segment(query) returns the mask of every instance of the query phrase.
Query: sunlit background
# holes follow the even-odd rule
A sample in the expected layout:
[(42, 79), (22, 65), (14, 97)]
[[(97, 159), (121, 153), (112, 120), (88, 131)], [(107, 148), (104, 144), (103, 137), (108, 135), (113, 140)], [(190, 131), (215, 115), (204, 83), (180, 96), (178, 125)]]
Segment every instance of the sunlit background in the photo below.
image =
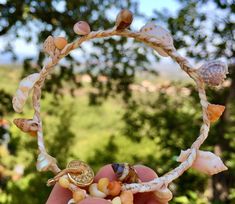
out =
[[(69, 42), (79, 37), (73, 32), (73, 25), (80, 20), (88, 21), (92, 30), (107, 29), (114, 26), (116, 16), (121, 9), (128, 8), (134, 13), (134, 20), (131, 29), (137, 31), (148, 21), (152, 21), (168, 29), (173, 35), (175, 48), (197, 68), (208, 60), (219, 59), (228, 64), (230, 73), (224, 83), (218, 88), (207, 87), (208, 98), (211, 103), (225, 105), (226, 109), (219, 121), (213, 124), (209, 137), (201, 149), (211, 151), (220, 156), (230, 170), (211, 177), (190, 169), (169, 187), (175, 196), (170, 203), (179, 204), (207, 204), (235, 203), (235, 91), (235, 2), (231, 0), (166, 0), (162, 1), (130, 0), (125, 1), (107, 0), (82, 1), (74, 0), (8, 0), (0, 0), (0, 150), (0, 203), (30, 203), (45, 203), (51, 190), (46, 184), (47, 180), (52, 177), (52, 173), (36, 172), (37, 145), (35, 138), (20, 131), (12, 122), (14, 118), (30, 118), (34, 115), (30, 99), (21, 115), (13, 112), (11, 101), (20, 80), (31, 73), (39, 72), (46, 58), (42, 48), (43, 41), (50, 35), (66, 37)], [(194, 84), (172, 59), (161, 57), (142, 43), (129, 39), (115, 37), (87, 42), (60, 62), (44, 85), (41, 108), (46, 146), (50, 154), (57, 158), (59, 166), (63, 169), (71, 159), (78, 159), (88, 162), (96, 171), (103, 165), (114, 162), (128, 162), (132, 164), (144, 164), (154, 169), (160, 176), (178, 165), (176, 159), (182, 149), (188, 149), (198, 135), (201, 123), (201, 111), (198, 97)]]

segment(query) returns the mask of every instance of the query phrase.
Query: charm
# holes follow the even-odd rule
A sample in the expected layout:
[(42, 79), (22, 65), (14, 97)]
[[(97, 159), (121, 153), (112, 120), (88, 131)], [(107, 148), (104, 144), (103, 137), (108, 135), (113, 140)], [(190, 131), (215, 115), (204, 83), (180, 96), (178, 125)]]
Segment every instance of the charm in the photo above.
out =
[(204, 82), (209, 85), (213, 86), (217, 86), (221, 84), (223, 84), (222, 83), (226, 77), (226, 74), (228, 74), (228, 68), (226, 64), (227, 63), (222, 62), (218, 60), (212, 60), (214, 61), (209, 61), (203, 64), (197, 71), (197, 72)]
[(79, 35), (86, 35), (90, 33), (91, 31), (90, 27), (88, 23), (84, 21), (80, 21), (76, 23), (73, 28), (74, 32)]
[(39, 72), (38, 73), (32, 74), (26, 77), (21, 81), (14, 97), (13, 98), (13, 102), (12, 100), (14, 110), (19, 113), (23, 111), (23, 108), (29, 95), (31, 90), (34, 86), (37, 81), (39, 80), (40, 76)]
[(133, 20), (133, 16), (132, 12), (127, 9), (123, 9), (118, 15), (116, 19), (116, 23), (115, 24), (116, 30), (122, 30), (128, 28), (131, 24)]
[(208, 118), (210, 121), (211, 122), (216, 122), (220, 117), (223, 113), (225, 109), (225, 106), (221, 105), (209, 104), (207, 108), (207, 112)]
[[(227, 170), (227, 168), (223, 163), (220, 157), (211, 152), (207, 151), (198, 150), (196, 159), (191, 167), (203, 173), (205, 173), (209, 175), (213, 175), (221, 172)], [(181, 151), (181, 153), (177, 160), (179, 162), (184, 162), (187, 158), (190, 151), (190, 149), (189, 149), (185, 151)]]
[[(140, 29), (140, 32), (150, 37), (156, 38), (159, 41), (165, 46), (172, 49), (173, 50), (175, 50), (173, 43), (173, 39), (169, 31), (158, 25), (156, 25), (152, 22), (149, 22)], [(162, 56), (164, 57), (168, 57), (168, 53), (167, 53), (160, 47), (154, 47), (156, 46), (152, 47)]]
[(19, 129), (26, 133), (28, 133), (33, 136), (36, 136), (37, 135), (38, 127), (39, 129), (39, 124), (33, 120), (32, 119), (28, 119), (18, 118), (19, 119), (14, 119), (13, 122)]
[(81, 170), (81, 173), (68, 173), (68, 176), (69, 180), (77, 186), (80, 187), (85, 187), (90, 185), (93, 181), (94, 177), (94, 173), (93, 171), (85, 162), (74, 160), (75, 161), (71, 161), (67, 166), (67, 168), (72, 169), (76, 169)]
[(135, 167), (133, 167), (127, 163), (120, 164), (116, 163), (113, 163), (112, 166), (113, 170), (115, 173), (118, 179), (119, 180), (123, 182), (124, 183), (136, 183), (140, 182), (140, 180), (137, 174), (135, 169), (133, 168)]

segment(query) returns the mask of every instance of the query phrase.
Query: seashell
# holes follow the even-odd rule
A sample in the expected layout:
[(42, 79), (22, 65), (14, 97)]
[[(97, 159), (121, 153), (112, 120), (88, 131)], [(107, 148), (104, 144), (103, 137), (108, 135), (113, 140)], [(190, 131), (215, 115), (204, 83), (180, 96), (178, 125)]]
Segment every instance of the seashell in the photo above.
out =
[(56, 163), (56, 159), (45, 152), (41, 152), (38, 156), (36, 167), (38, 171), (46, 171), (51, 170), (51, 169)]
[(39, 72), (28, 76), (21, 81), (14, 97), (13, 98), (13, 102), (12, 100), (14, 110), (19, 113), (22, 112), (24, 106), (32, 88), (34, 87), (35, 83), (39, 80), (40, 76)]
[(132, 166), (127, 163), (120, 164), (116, 163), (113, 163), (112, 166), (114, 172), (118, 179), (119, 180), (123, 182), (124, 183), (136, 183), (140, 182), (140, 180), (136, 171)]
[(98, 189), (99, 190), (107, 195), (109, 194), (108, 186), (109, 184), (109, 179), (107, 178), (103, 178), (99, 179), (99, 180), (97, 185)]
[(43, 47), (43, 51), (48, 54), (52, 57), (54, 56), (54, 54), (56, 47), (54, 43), (54, 38), (52, 36), (48, 36), (46, 40), (44, 42)]
[(39, 129), (39, 124), (35, 121), (31, 119), (27, 119), (19, 118), (18, 119), (14, 119), (13, 122), (18, 128), (24, 132), (31, 134), (32, 136), (36, 136), (37, 135), (38, 127)]
[(62, 50), (67, 44), (67, 40), (63, 37), (54, 37), (54, 41), (55, 47), (59, 49), (60, 50)]
[(82, 201), (84, 198), (85, 200), (85, 195), (83, 191), (81, 190), (76, 190), (78, 191), (74, 191), (73, 194), (73, 198), (76, 203)]
[(98, 188), (97, 183), (94, 183), (89, 186), (89, 191), (90, 195), (96, 197), (101, 198), (105, 198), (107, 195), (104, 193), (98, 190)]
[(211, 121), (209, 122), (214, 122), (218, 120), (223, 113), (225, 109), (225, 106), (221, 105), (209, 104), (207, 107), (207, 111), (208, 119)]
[(121, 202), (125, 204), (133, 204), (134, 200), (133, 193), (130, 191), (123, 191), (120, 196)]
[(159, 203), (164, 204), (168, 203), (168, 201), (170, 201), (173, 197), (173, 195), (171, 191), (165, 186), (162, 187), (162, 188), (157, 191), (154, 192), (154, 194), (157, 199)]
[(113, 198), (111, 202), (113, 203), (111, 204), (122, 204), (121, 198), (118, 196), (114, 198)]
[(121, 186), (120, 182), (116, 181), (111, 181), (108, 186), (109, 194), (109, 195), (114, 196), (120, 195), (119, 194), (121, 190)]
[(89, 24), (85, 21), (80, 21), (76, 23), (73, 28), (74, 32), (79, 35), (86, 35), (90, 33), (91, 31)]
[[(205, 173), (209, 175), (213, 175), (223, 171), (227, 170), (227, 168), (223, 163), (220, 157), (219, 157), (213, 153), (208, 151), (204, 151), (198, 150), (196, 159), (191, 167), (203, 173)], [(181, 151), (181, 153), (177, 160), (179, 162), (183, 162), (187, 159), (190, 149), (189, 149), (185, 151)]]
[(133, 16), (132, 12), (127, 9), (122, 9), (124, 10), (120, 11), (116, 19), (116, 23), (115, 24), (116, 30), (122, 30), (128, 28), (131, 24), (133, 20)]
[(75, 200), (73, 198), (69, 200), (67, 204), (76, 204)]
[(226, 74), (228, 74), (228, 69), (227, 64), (218, 60), (214, 60), (204, 63), (197, 71), (197, 72), (204, 82), (209, 85), (213, 86), (217, 86), (221, 84), (223, 84), (222, 83), (226, 77)]
[(65, 188), (69, 188), (70, 183), (67, 176), (63, 176), (59, 178), (58, 182), (61, 187)]
[[(152, 37), (156, 39), (161, 42), (164, 46), (171, 48), (174, 50), (175, 50), (173, 43), (173, 39), (169, 31), (162, 27), (158, 25), (156, 25), (152, 22), (148, 22), (147, 24), (143, 26), (140, 30), (140, 32), (150, 37)], [(168, 56), (168, 53), (164, 51), (165, 50), (160, 47), (152, 46), (161, 56), (166, 57)]]

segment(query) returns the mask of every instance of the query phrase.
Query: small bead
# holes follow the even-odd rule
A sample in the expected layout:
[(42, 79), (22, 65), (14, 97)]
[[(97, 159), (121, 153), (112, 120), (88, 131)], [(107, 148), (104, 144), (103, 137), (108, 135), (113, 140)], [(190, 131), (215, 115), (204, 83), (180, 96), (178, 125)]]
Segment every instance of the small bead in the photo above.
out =
[(108, 195), (109, 192), (108, 187), (109, 183), (109, 179), (107, 178), (101, 178), (98, 182), (97, 186), (99, 190), (107, 195)]
[(133, 193), (130, 191), (123, 191), (120, 196), (121, 200), (122, 203), (127, 204), (133, 204), (134, 200)]
[(109, 191), (109, 195), (114, 196), (120, 195), (119, 194), (121, 190), (121, 186), (120, 182), (116, 181), (113, 181), (109, 183), (108, 187)]
[(66, 177), (61, 177), (59, 180), (59, 185), (64, 188), (68, 188), (70, 184), (70, 183)]
[(80, 21), (76, 23), (73, 28), (74, 32), (79, 35), (85, 35), (89, 34), (91, 30), (90, 31), (90, 27), (88, 23), (84, 21)]
[(101, 198), (105, 198), (107, 195), (104, 193), (98, 190), (97, 183), (94, 183), (89, 186), (89, 191), (90, 195), (96, 197)]
[(118, 195), (117, 197), (115, 197), (112, 201), (111, 200), (112, 204), (122, 204), (121, 199)]
[(64, 48), (67, 44), (67, 40), (63, 37), (54, 37), (54, 43), (57, 49), (58, 48), (60, 50)]
[(78, 202), (84, 199), (85, 197), (83, 191), (79, 190), (74, 192), (73, 193), (73, 198), (75, 202)]
[(128, 28), (131, 24), (133, 20), (133, 16), (132, 12), (127, 9), (123, 9), (118, 15), (116, 19), (116, 29), (119, 30)]

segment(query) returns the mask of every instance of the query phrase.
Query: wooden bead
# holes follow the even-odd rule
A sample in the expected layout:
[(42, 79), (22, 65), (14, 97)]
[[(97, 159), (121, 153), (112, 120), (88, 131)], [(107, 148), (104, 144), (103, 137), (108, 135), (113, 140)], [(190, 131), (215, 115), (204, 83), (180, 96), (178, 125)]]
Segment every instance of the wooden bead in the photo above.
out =
[(79, 202), (85, 198), (83, 191), (79, 190), (78, 191), (74, 191), (73, 194), (73, 198), (75, 202)]
[(207, 108), (207, 112), (208, 118), (210, 121), (211, 122), (216, 122), (220, 117), (223, 113), (225, 109), (225, 106), (221, 105), (209, 104)]
[(109, 191), (109, 195), (114, 196), (120, 195), (119, 194), (121, 190), (121, 186), (120, 182), (116, 181), (113, 181), (109, 183), (108, 187)]
[(68, 188), (70, 184), (70, 183), (66, 177), (61, 177), (58, 182), (59, 182), (59, 185), (64, 188)]
[(97, 186), (99, 190), (107, 195), (108, 195), (109, 192), (108, 187), (109, 183), (109, 179), (107, 178), (101, 178), (98, 182)]
[(133, 20), (133, 16), (132, 12), (127, 9), (125, 9), (121, 11), (118, 15), (116, 19), (116, 23), (115, 25), (117, 30), (120, 30), (128, 28), (131, 24)]
[(112, 204), (122, 204), (121, 199), (118, 195), (117, 197), (115, 197), (112, 201), (111, 200)]
[(67, 40), (63, 37), (54, 37), (54, 43), (57, 49), (58, 48), (60, 50), (62, 50), (67, 44)]
[(122, 203), (127, 204), (133, 204), (134, 200), (133, 193), (130, 191), (123, 191), (120, 196), (121, 200)]
[(91, 30), (89, 24), (87, 22), (83, 21), (80, 21), (76, 23), (73, 28), (74, 32), (79, 35), (85, 35), (89, 34)]

